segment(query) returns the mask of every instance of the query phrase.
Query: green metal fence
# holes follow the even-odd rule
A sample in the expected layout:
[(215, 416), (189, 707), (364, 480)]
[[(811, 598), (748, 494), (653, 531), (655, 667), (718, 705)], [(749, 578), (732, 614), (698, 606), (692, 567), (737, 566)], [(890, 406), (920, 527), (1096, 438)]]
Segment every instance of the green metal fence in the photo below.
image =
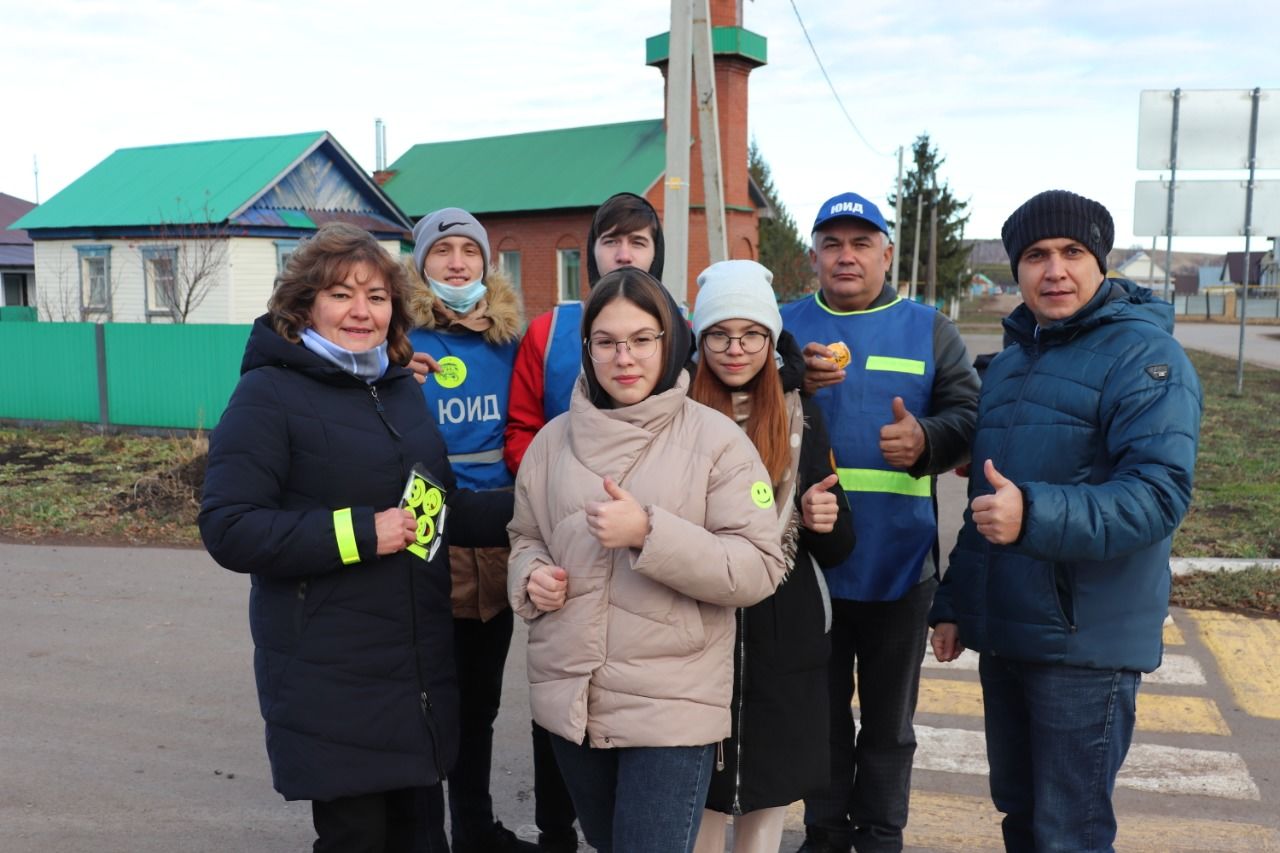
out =
[(78, 421), (113, 425), (195, 429), (215, 426), (238, 380), (240, 362), (250, 329), (248, 325), (171, 325), (60, 323), (3, 323), (0, 330), (0, 418), (49, 421)]

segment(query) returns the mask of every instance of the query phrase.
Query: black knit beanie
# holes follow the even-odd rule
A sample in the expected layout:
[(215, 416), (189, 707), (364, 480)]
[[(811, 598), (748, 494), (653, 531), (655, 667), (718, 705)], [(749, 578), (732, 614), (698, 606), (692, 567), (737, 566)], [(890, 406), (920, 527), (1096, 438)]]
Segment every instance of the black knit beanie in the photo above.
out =
[(1107, 271), (1107, 256), (1113, 246), (1114, 234), (1114, 222), (1108, 210), (1098, 202), (1065, 190), (1049, 190), (1032, 197), (1011, 214), (1002, 227), (1002, 240), (1009, 258), (1015, 281), (1018, 275), (1018, 262), (1024, 250), (1041, 239), (1066, 238), (1077, 241), (1094, 255), (1103, 274)]

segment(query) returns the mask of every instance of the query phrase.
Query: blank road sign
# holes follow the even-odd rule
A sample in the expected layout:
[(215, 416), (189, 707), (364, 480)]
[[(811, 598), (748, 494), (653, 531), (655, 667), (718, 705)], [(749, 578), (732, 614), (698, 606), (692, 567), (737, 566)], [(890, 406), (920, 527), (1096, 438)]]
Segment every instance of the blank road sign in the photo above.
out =
[[(1249, 138), (1252, 104), (1252, 89), (1231, 90), (1182, 90), (1179, 99), (1177, 151), (1176, 169), (1228, 170), (1248, 168)], [(1141, 92), (1137, 168), (1142, 169), (1169, 169), (1173, 106), (1173, 90), (1146, 90)], [(1255, 168), (1260, 169), (1280, 169), (1280, 90), (1264, 89), (1259, 92), (1259, 117)]]
[[(1247, 180), (1233, 180), (1177, 181), (1175, 188), (1173, 236), (1244, 236)], [(1138, 181), (1136, 185), (1133, 235), (1138, 236), (1167, 236), (1168, 181)], [(1280, 236), (1280, 180), (1255, 181), (1252, 217), (1252, 235), (1265, 237)]]

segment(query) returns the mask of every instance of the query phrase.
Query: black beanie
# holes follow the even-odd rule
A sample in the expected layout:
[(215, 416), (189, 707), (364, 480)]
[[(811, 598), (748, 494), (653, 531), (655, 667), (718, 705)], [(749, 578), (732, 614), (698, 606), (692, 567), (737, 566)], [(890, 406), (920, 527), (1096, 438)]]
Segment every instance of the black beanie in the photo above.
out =
[(1065, 238), (1075, 240), (1088, 249), (1095, 257), (1103, 274), (1107, 272), (1107, 256), (1113, 246), (1114, 236), (1114, 223), (1108, 210), (1098, 202), (1065, 190), (1049, 190), (1032, 197), (1011, 214), (1002, 227), (1002, 240), (1008, 256), (1015, 281), (1018, 275), (1018, 263), (1023, 252), (1034, 243), (1042, 239)]

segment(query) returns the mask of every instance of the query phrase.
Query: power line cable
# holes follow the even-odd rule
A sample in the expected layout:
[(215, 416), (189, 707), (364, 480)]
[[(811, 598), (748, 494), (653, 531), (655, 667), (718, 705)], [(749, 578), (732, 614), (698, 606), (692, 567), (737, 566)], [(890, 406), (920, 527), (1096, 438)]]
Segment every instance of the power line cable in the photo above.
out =
[(823, 63), (809, 34), (794, 0), (789, 0), (807, 42), (811, 50), (821, 72), (826, 80), (837, 103), (848, 122), (858, 137), (867, 148), (878, 156), (891, 157), (896, 155), (881, 151), (871, 144), (861, 132), (843, 103)]

